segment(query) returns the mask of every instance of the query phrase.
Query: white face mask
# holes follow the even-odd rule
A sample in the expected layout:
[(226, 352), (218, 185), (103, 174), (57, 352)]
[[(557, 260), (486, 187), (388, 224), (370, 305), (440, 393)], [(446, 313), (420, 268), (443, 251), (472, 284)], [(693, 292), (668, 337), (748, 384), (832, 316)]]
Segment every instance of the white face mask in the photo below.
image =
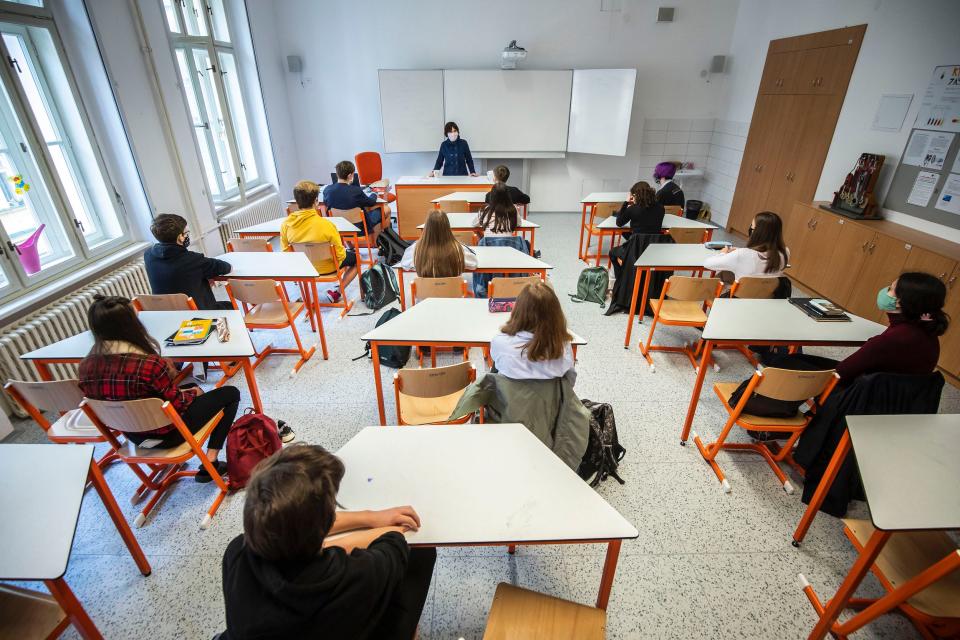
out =
[(454, 142), (458, 139), (458, 133), (454, 132), (452, 132), (446, 135), (449, 141)]

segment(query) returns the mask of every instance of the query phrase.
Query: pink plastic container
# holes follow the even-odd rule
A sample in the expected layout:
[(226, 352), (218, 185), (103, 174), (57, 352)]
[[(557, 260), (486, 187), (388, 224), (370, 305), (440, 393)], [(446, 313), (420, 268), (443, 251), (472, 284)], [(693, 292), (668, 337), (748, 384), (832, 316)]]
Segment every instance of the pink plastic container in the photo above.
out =
[(19, 251), (18, 254), (19, 259), (25, 271), (28, 275), (36, 273), (41, 269), (39, 252), (37, 244), (40, 236), (45, 228), (45, 224), (41, 224), (39, 228), (24, 241), (16, 245)]

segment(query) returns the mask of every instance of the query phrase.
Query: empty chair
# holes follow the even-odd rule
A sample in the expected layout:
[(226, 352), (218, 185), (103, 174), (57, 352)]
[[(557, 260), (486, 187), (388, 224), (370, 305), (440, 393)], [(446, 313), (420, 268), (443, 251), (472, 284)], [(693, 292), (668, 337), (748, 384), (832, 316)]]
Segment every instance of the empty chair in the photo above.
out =
[[(357, 276), (357, 267), (340, 268), (336, 253), (336, 249), (332, 243), (293, 243), (293, 250), (305, 253), (312, 264), (318, 264), (325, 260), (330, 260), (335, 267), (335, 272), (328, 274), (321, 274), (314, 280), (319, 283), (334, 283), (338, 285), (341, 295), (340, 301), (332, 302), (318, 302), (319, 306), (342, 307), (341, 317), (345, 316), (353, 306), (353, 301), (347, 296), (347, 285)], [(304, 299), (308, 299), (308, 292), (303, 291)]]
[[(604, 233), (599, 226), (606, 219), (615, 214), (620, 209), (621, 203), (596, 203), (592, 207), (588, 221), (581, 231), (581, 237), (586, 230), (586, 247), (580, 246), (580, 258), (589, 264), (590, 258), (595, 258), (597, 267), (603, 252), (603, 235), (611, 235), (611, 250), (613, 246), (613, 239), (616, 233)], [(594, 236), (598, 237), (597, 254), (589, 254), (592, 240)], [(608, 254), (608, 268), (610, 265), (610, 259)]]
[[(370, 267), (374, 265), (373, 252), (373, 243), (375, 239), (375, 231), (368, 228), (364, 212), (360, 207), (347, 210), (330, 208), (327, 214), (332, 217), (342, 217), (355, 225), (359, 225), (357, 236), (350, 235), (344, 238), (344, 242), (352, 245), (357, 258), (358, 270), (362, 270), (361, 265), (366, 264)], [(366, 259), (361, 251), (361, 244), (366, 250)]]
[(446, 213), (462, 213), (470, 211), (469, 203), (464, 200), (450, 200), (448, 201), (442, 201), (438, 203), (440, 210)]
[(275, 348), (270, 344), (257, 355), (252, 368), (258, 367), (267, 356), (274, 354), (298, 354), (300, 357), (290, 375), (297, 373), (305, 362), (311, 358), (316, 349), (315, 345), (308, 350), (304, 348), (294, 321), (306, 308), (303, 302), (290, 303), (281, 284), (271, 280), (229, 280), (227, 286), (228, 294), (235, 307), (238, 300), (243, 303), (245, 311), (244, 320), (247, 329), (281, 329), (289, 327), (294, 337), (297, 348)]
[[(713, 388), (730, 416), (716, 441), (705, 445), (696, 433), (692, 435), (701, 454), (710, 465), (720, 482), (724, 492), (730, 492), (730, 485), (715, 459), (720, 450), (753, 452), (761, 455), (772, 469), (786, 492), (792, 494), (794, 489), (777, 463), (784, 461), (792, 462), (790, 455), (794, 444), (811, 420), (813, 415), (805, 415), (798, 408), (792, 417), (763, 417), (745, 413), (746, 404), (755, 393), (770, 399), (794, 403), (815, 402), (822, 406), (839, 380), (835, 370), (813, 371), (801, 371), (773, 368), (767, 368), (754, 373), (735, 407), (730, 407), (729, 400), (739, 384), (735, 382), (717, 382)], [(725, 442), (734, 425), (753, 431), (763, 431), (789, 434), (789, 438), (781, 446), (762, 443), (729, 443)]]
[(382, 178), (382, 161), (379, 153), (372, 151), (366, 151), (355, 154), (355, 164), (359, 178), (361, 184), (369, 186), (379, 197), (388, 202), (392, 202), (396, 200), (396, 195), (389, 192), (390, 184), (390, 180)]
[(500, 298), (515, 298), (523, 288), (530, 284), (540, 281), (540, 278), (536, 276), (516, 277), (518, 278), (501, 277), (493, 278), (487, 286), (487, 294), (489, 298), (499, 297)]
[(499, 583), (489, 614), (483, 640), (603, 640), (605, 636), (606, 611), (543, 594), (506, 583)]
[(454, 231), (452, 232), (455, 239), (460, 243), (466, 246), (477, 246), (477, 235), (472, 231), (466, 230), (468, 231)]
[(700, 244), (706, 241), (707, 229), (691, 228), (675, 227), (668, 229), (668, 232), (676, 244)]
[[(136, 498), (144, 489), (154, 492), (133, 523), (138, 527), (142, 526), (162, 495), (179, 479), (197, 476), (197, 470), (183, 470), (184, 464), (196, 457), (219, 489), (218, 493), (199, 526), (204, 529), (209, 527), (228, 490), (228, 485), (201, 448), (223, 415), (221, 410), (195, 433), (191, 433), (172, 404), (155, 397), (129, 401), (108, 401), (86, 398), (81, 403), (81, 408), (111, 446), (114, 453), (130, 467), (142, 482), (141, 488), (134, 494)], [(139, 446), (128, 440), (122, 444), (113, 431), (136, 433), (154, 430), (171, 424), (184, 439), (183, 443), (171, 448), (152, 448)], [(149, 475), (141, 467), (145, 463), (150, 471)]]
[[(62, 444), (94, 444), (108, 442), (79, 407), (83, 397), (83, 393), (76, 379), (36, 382), (30, 381), (9, 381), (3, 388), (31, 417), (44, 431), (51, 442)], [(117, 458), (111, 451), (96, 462), (102, 468)], [(61, 415), (52, 423), (45, 417), (43, 412), (55, 412)]]
[(701, 340), (697, 340), (697, 350), (692, 350), (689, 345), (679, 347), (652, 345), (652, 339), (658, 324), (673, 326), (702, 327), (706, 324), (707, 316), (704, 308), (720, 294), (722, 283), (718, 278), (697, 278), (685, 276), (673, 276), (666, 280), (659, 299), (650, 299), (649, 304), (654, 313), (646, 343), (640, 342), (640, 348), (649, 365), (651, 372), (656, 371), (650, 352), (656, 350), (682, 353), (687, 356), (696, 371), (698, 365), (696, 359), (699, 352)]
[(454, 365), (424, 369), (415, 369), (401, 368), (394, 376), (395, 395), (398, 425), (451, 424), (468, 422), (472, 414), (453, 421), (447, 420), (468, 386), (476, 379), (476, 371), (469, 362), (463, 362)]
[[(5, 638), (24, 640), (38, 640), (58, 638), (72, 622), (71, 617), (53, 596), (46, 593), (9, 584), (0, 584), (0, 633)], [(79, 610), (87, 620), (88, 625), (81, 631), (82, 637), (100, 638), (99, 632), (92, 622), (80, 603), (74, 599), (74, 616)], [(60, 588), (68, 586), (61, 579)], [(68, 588), (67, 593), (74, 595)]]
[(135, 296), (132, 300), (132, 305), (136, 311), (173, 311), (198, 310), (193, 298), (181, 293), (174, 294), (158, 294), (154, 295), (146, 294), (142, 294)]
[(273, 252), (272, 246), (268, 240), (262, 237), (252, 237), (250, 238), (232, 238), (228, 241), (227, 246), (228, 252)]

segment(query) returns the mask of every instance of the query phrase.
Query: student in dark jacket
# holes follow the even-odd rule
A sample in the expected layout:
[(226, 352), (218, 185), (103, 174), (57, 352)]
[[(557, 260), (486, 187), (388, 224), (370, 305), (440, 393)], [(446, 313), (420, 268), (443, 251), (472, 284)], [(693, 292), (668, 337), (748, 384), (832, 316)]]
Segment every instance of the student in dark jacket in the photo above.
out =
[(437, 171), (443, 168), (442, 176), (463, 176), (468, 175), (468, 168), (470, 176), (477, 176), (469, 146), (466, 140), (459, 137), (459, 126), (454, 122), (447, 122), (444, 127), (445, 140), (441, 144), (433, 171)]
[(657, 187), (656, 198), (658, 203), (664, 206), (678, 206), (682, 208), (685, 206), (685, 198), (682, 189), (673, 181), (676, 171), (676, 164), (669, 162), (663, 162), (656, 165), (653, 176)]
[(158, 242), (144, 253), (145, 266), (153, 294), (183, 293), (193, 298), (198, 308), (202, 310), (233, 309), (230, 301), (216, 301), (209, 283), (210, 278), (229, 274), (232, 266), (225, 261), (206, 257), (201, 253), (189, 251), (190, 237), (186, 219), (176, 214), (161, 214), (155, 218), (151, 226), (151, 231)]
[[(436, 556), (433, 548), (409, 549), (403, 533), (419, 529), (419, 517), (411, 506), (370, 512), (336, 512), (336, 497), (345, 469), (341, 461), (318, 445), (297, 444), (285, 448), (259, 464), (247, 486), (243, 518), (244, 533), (229, 543), (221, 564), (227, 628), (220, 640), (312, 638), (343, 639), (413, 639), (429, 588)], [(354, 531), (334, 541), (326, 540), (329, 534)]]
[(652, 234), (661, 233), (665, 210), (663, 205), (656, 201), (656, 194), (649, 184), (643, 180), (636, 183), (631, 187), (627, 201), (623, 203), (616, 215), (616, 225), (623, 227), (629, 223), (630, 233)]
[[(506, 183), (509, 178), (510, 174), (509, 168), (504, 165), (498, 165), (493, 170), (494, 178), (496, 182), (495, 186), (500, 185), (506, 188), (508, 194), (513, 205), (528, 205), (531, 199), (519, 189)], [(485, 195), (485, 203), (490, 204), (492, 190)]]
[[(359, 186), (352, 184), (353, 177), (356, 169), (354, 163), (346, 159), (338, 163), (335, 168), (338, 179), (338, 183), (330, 185), (324, 189), (323, 194), (324, 203), (328, 209), (332, 208), (346, 210), (357, 208), (363, 209), (368, 233), (370, 233), (374, 245), (379, 234), (382, 220), (382, 210), (377, 204), (377, 194), (368, 194)], [(357, 223), (358, 229), (362, 226)]]

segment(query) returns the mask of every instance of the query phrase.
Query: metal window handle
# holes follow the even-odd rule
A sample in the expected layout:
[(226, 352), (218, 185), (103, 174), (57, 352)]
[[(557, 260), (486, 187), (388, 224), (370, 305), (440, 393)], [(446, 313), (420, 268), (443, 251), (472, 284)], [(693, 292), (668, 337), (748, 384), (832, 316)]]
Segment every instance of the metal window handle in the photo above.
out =
[(22, 70), (17, 59), (12, 57), (13, 56), (8, 56), (8, 61), (11, 68), (15, 68), (18, 73), (22, 73)]
[(20, 250), (12, 241), (8, 240), (7, 245), (11, 252), (15, 252), (16, 254), (21, 255), (21, 251)]
[(74, 221), (76, 227), (81, 230), (82, 233), (85, 232), (84, 226), (80, 220), (75, 218)]

